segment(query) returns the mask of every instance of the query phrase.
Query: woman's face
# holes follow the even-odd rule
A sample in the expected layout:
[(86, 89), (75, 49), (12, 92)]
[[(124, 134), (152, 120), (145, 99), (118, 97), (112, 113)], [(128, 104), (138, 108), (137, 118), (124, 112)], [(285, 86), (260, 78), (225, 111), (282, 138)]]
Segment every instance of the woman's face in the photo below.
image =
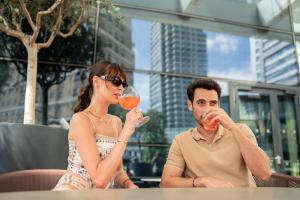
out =
[(123, 91), (127, 84), (123, 78), (119, 76), (112, 77), (100, 76), (102, 77), (98, 77), (99, 83), (99, 88), (98, 90), (101, 96), (102, 96), (111, 104), (116, 104), (118, 103), (118, 99), (121, 95)]

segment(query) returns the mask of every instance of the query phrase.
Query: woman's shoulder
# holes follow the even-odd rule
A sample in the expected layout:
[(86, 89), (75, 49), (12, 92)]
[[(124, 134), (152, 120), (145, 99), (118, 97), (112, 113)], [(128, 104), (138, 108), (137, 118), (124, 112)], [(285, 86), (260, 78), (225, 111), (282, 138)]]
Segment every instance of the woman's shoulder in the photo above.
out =
[(87, 116), (86, 112), (82, 111), (78, 112), (77, 112), (73, 114), (71, 119), (71, 123), (74, 122), (87, 122), (89, 121), (89, 117)]
[[(69, 134), (69, 138), (77, 138), (74, 136), (83, 135), (79, 133), (86, 132), (91, 133), (92, 136), (93, 132), (90, 124), (91, 123), (88, 117), (82, 112), (76, 112), (78, 113), (74, 113), (71, 119), (70, 123)], [(87, 134), (82, 134), (85, 135)]]
[(108, 117), (112, 119), (113, 121), (117, 121), (118, 123), (122, 122), (120, 117), (116, 116), (117, 115), (108, 114)]

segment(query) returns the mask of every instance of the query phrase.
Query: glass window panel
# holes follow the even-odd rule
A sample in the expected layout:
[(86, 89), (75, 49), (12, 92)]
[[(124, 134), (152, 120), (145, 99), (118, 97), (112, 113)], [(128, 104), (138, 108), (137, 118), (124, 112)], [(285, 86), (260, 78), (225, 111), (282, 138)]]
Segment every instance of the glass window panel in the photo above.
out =
[(240, 122), (248, 125), (251, 129), (255, 135), (259, 146), (265, 151), (271, 160), (271, 166), (273, 170), (275, 167), (274, 158), (273, 160), (274, 154), (273, 139), (271, 121), (271, 111), (272, 113), (270, 102), (270, 96), (266, 94), (262, 94), (251, 92), (247, 92), (242, 91), (238, 92), (239, 104), (239, 114)]
[[(199, 23), (199, 19), (193, 18), (185, 23), (169, 20), (156, 12), (152, 22), (131, 18), (125, 18), (118, 24), (110, 17), (101, 14), (97, 39), (96, 60), (107, 59), (125, 66), (129, 84), (134, 86), (140, 94), (141, 100), (140, 108), (144, 114), (151, 117), (151, 121), (143, 127), (138, 128), (137, 132), (131, 140), (124, 158), (125, 165), (129, 171), (135, 167), (128, 167), (133, 163), (145, 163), (145, 174), (152, 172), (153, 177), (162, 167), (154, 167), (153, 157), (159, 152), (163, 154), (161, 160), (165, 161), (169, 146), (175, 135), (195, 125), (193, 117), (187, 108), (186, 86), (195, 78), (206, 76), (213, 77), (221, 84), (223, 91), (221, 99), (221, 107), (229, 111), (228, 81), (253, 81), (253, 83), (269, 83), (289, 85), (299, 85), (299, 66), (294, 45), (290, 42), (292, 38), (290, 32), (286, 34), (279, 32), (263, 32), (251, 26), (244, 27), (246, 22), (252, 25), (260, 25), (250, 8), (241, 20), (254, 20), (252, 21), (236, 21), (241, 17), (234, 13), (217, 15), (208, 8), (201, 16), (211, 16), (221, 19), (232, 20), (241, 24), (231, 25), (232, 30), (228, 29), (229, 24), (217, 24), (207, 21)], [(11, 66), (9, 85), (4, 85), (0, 100), (0, 121), (19, 122), (23, 121), (25, 86), (22, 76), (17, 73), (15, 63), (2, 61), (8, 58), (18, 59), (22, 58), (26, 59), (25, 54), (19, 55), (9, 55), (10, 48), (0, 52), (0, 58), (1, 73), (6, 66)], [(63, 118), (70, 120), (80, 88), (87, 83), (87, 74), (81, 70), (77, 69), (67, 74), (66, 79), (63, 83), (51, 87), (49, 91), (49, 124), (58, 123), (58, 119)], [(95, 23), (93, 19), (83, 26), (88, 30), (79, 31), (70, 47), (65, 42), (62, 48), (55, 47), (49, 53), (61, 53), (58, 59), (41, 50), (42, 60), (54, 62), (58, 61), (64, 64), (77, 64), (81, 66), (91, 65), (93, 59)], [(286, 15), (285, 11), (270, 23), (270, 27), (284, 30), (290, 30), (289, 25), (286, 21)], [(250, 0), (219, 0), (219, 2), (234, 3), (242, 8), (257, 6), (260, 1)], [(37, 86), (37, 123), (41, 123), (41, 88)], [(126, 111), (118, 106), (110, 107), (109, 112), (120, 116), (124, 122)], [(156, 4), (150, 1), (151, 6), (159, 5), (163, 8), (173, 9), (167, 5), (172, 1), (160, 1)], [(272, 149), (273, 142), (265, 134), (264, 138), (269, 146), (265, 150)], [(8, 37), (3, 39), (4, 34), (0, 32), (0, 44), (2, 48)], [(299, 6), (295, 2), (294, 7), (294, 22), (297, 23), (296, 11)], [(0, 76), (0, 82), (8, 77), (3, 72)], [(161, 24), (156, 21), (157, 17), (168, 23)], [(213, 1), (200, 1), (210, 5)], [(147, 2), (139, 1), (131, 1), (138, 4)], [(253, 125), (254, 132), (258, 128)], [(261, 37), (255, 37), (258, 32)], [(285, 41), (277, 38), (287, 38)], [(226, 29), (220, 25), (227, 25)], [(300, 41), (299, 34), (296, 40)], [(241, 13), (247, 11), (240, 9)], [(138, 172), (133, 172), (136, 177)], [(255, 18), (249, 19), (250, 15)], [(145, 16), (140, 17), (150, 19)]]
[(168, 152), (170, 147), (165, 145), (158, 146), (160, 145), (153, 146), (146, 144), (141, 143), (137, 144), (129, 143), (126, 149), (126, 151), (123, 157), (123, 161), (124, 167), (127, 172), (129, 176), (133, 177), (134, 182), (141, 187), (159, 187), (160, 179), (162, 173), (163, 167), (166, 161)]
[(284, 168), (285, 173), (295, 176), (299, 176), (300, 174), (300, 164), (299, 160), (300, 154), (299, 140), (297, 130), (297, 125), (296, 118), (294, 97), (292, 95), (291, 97), (287, 96), (279, 96), (278, 99), (279, 110), (280, 116), (280, 132), (282, 140), (282, 141)]
[[(157, 0), (149, 2), (150, 1), (135, 1), (117, 0), (117, 2), (121, 8), (121, 12), (127, 16), (139, 16), (140, 18), (147, 19), (175, 24), (188, 24), (194, 27), (206, 27), (207, 30), (216, 31), (220, 31), (224, 29), (229, 31), (233, 31), (232, 27), (244, 26), (239, 30), (245, 33), (250, 32), (259, 27), (269, 30), (269, 28), (285, 31), (291, 31), (291, 26), (288, 13), (288, 1), (281, 2), (264, 0), (260, 1), (252, 0), (219, 0), (185, 1), (187, 2), (169, 0), (161, 1)], [(143, 12), (138, 11), (138, 7), (143, 7)], [(249, 26), (253, 30), (246, 30)], [(121, 6), (125, 3), (125, 7)], [(159, 11), (156, 14), (155, 10)]]
[(1, 73), (0, 78), (0, 122), (11, 122), (13, 123), (22, 122), (23, 120), (25, 88), (25, 82), (22, 76), (18, 73), (17, 73), (15, 65), (20, 63), (16, 62), (12, 62), (0, 60), (0, 69)]
[[(132, 22), (132, 40), (134, 44), (135, 60), (135, 68), (169, 73), (205, 76), (220, 78), (253, 81), (268, 83), (287, 85), (297, 85), (299, 81), (297, 80), (298, 64), (296, 57), (294, 45), (287, 41), (283, 41), (275, 39), (269, 39), (241, 36), (216, 32), (211, 32), (189, 27), (164, 24), (133, 19)], [(140, 27), (143, 27), (142, 32)]]
[(292, 5), (292, 11), (293, 19), (294, 31), (300, 33), (300, 1), (298, 0), (296, 0)]
[(299, 64), (300, 60), (300, 35), (298, 39), (297, 37), (296, 45), (296, 49), (298, 61), (298, 70), (300, 74), (300, 62)]
[(46, 49), (42, 49), (39, 53), (39, 60), (44, 61), (48, 61), (62, 63), (67, 63), (71, 65), (71, 67), (73, 63), (75, 67), (79, 65), (79, 67), (84, 67), (92, 64), (93, 53), (94, 43), (94, 33), (95, 27), (94, 20), (90, 20), (80, 25), (76, 32), (71, 36), (65, 39), (61, 37), (57, 36), (53, 43), (50, 47)]
[[(94, 41), (94, 24), (92, 20), (87, 22), (83, 23), (73, 35), (65, 39), (61, 37), (57, 36), (49, 48), (41, 49), (38, 54), (39, 60), (39, 65), (45, 65), (46, 67), (57, 66), (63, 66), (67, 64), (74, 67), (84, 67), (92, 64)], [(24, 45), (21, 42), (21, 41), (13, 37), (8, 36), (2, 32), (0, 32), (0, 45), (4, 49), (0, 51), (0, 57), (4, 57), (1, 59), (22, 59), (27, 60), (27, 52)]]
[(120, 21), (113, 19), (105, 14), (101, 12), (100, 19), (99, 28), (97, 41), (96, 56), (97, 60), (105, 59), (110, 60), (124, 66), (132, 68), (134, 67), (134, 51), (132, 51), (133, 47), (132, 36), (132, 20), (129, 18), (124, 18)]

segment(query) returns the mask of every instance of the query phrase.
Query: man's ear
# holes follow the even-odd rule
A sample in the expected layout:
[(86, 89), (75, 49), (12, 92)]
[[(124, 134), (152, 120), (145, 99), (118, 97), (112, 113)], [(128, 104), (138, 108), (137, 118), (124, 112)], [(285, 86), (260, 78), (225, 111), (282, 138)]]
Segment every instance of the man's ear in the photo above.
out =
[(189, 100), (187, 100), (187, 105), (189, 110), (192, 111), (193, 110), (193, 106), (191, 101)]

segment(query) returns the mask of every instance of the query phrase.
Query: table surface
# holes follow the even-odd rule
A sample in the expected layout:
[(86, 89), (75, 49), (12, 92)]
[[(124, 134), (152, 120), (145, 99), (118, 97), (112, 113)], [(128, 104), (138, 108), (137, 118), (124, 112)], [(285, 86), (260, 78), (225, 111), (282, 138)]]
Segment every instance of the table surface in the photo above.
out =
[(146, 200), (157, 200), (161, 199), (180, 200), (194, 199), (225, 200), (263, 200), (300, 200), (300, 188), (239, 188), (221, 189), (199, 188), (176, 188), (165, 189), (155, 188), (151, 188), (145, 189), (111, 189), (103, 190), (97, 189), (88, 191), (62, 192), (43, 191), (29, 192), (22, 192), (0, 193), (0, 200), (47, 200), (65, 200), (69, 199), (76, 200), (82, 200), (86, 199), (90, 200), (97, 199), (107, 199), (114, 200), (112, 199), (120, 200), (118, 199), (127, 200), (137, 199)]

